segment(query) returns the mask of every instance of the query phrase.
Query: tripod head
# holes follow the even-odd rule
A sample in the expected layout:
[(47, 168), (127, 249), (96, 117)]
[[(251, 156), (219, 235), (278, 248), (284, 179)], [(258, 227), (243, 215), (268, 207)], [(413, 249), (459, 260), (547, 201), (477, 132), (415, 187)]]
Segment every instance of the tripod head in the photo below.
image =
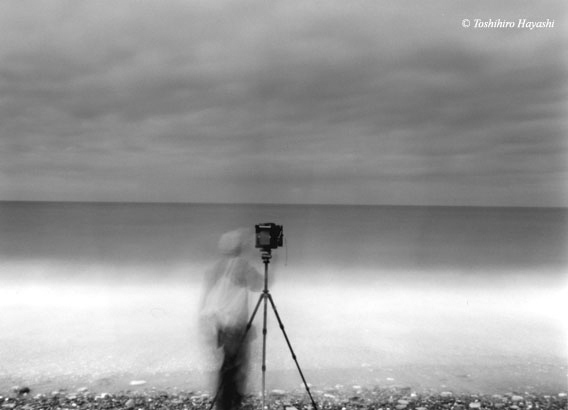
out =
[(261, 257), (264, 263), (267, 264), (269, 263), (271, 258), (272, 258), (271, 251), (270, 249), (266, 250), (267, 249), (263, 249), (261, 255)]

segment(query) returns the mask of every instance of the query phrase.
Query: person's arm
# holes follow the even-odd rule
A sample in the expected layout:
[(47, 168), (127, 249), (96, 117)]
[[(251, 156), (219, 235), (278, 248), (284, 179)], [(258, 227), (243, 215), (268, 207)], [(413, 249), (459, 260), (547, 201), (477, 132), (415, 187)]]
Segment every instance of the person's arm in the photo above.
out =
[(239, 281), (241, 285), (247, 288), (252, 291), (261, 291), (264, 286), (264, 274), (261, 273), (245, 259), (239, 259)]
[(264, 274), (262, 274), (250, 264), (248, 264), (248, 274), (249, 280), (248, 278), (249, 288), (253, 291), (261, 291), (264, 287)]

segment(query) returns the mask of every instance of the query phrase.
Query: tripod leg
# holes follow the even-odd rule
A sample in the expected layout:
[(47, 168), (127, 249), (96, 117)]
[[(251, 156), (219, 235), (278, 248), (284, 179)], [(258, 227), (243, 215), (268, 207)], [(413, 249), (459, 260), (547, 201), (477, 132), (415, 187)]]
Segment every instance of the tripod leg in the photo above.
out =
[(287, 344), (290, 350), (293, 360), (294, 360), (306, 390), (310, 398), (313, 408), (317, 410), (317, 406), (313, 398), (308, 385), (299, 364), (296, 356), (293, 349), (282, 322), (275, 305), (271, 294), (267, 293), (267, 296), (270, 301), (271, 305), (276, 316), (277, 320), (285, 338)]
[(267, 324), (267, 298), (270, 297), (269, 293), (263, 292), (264, 297), (263, 326), (263, 340), (262, 363), (262, 410), (266, 410), (265, 401), (266, 390), (265, 386), (266, 366), (266, 346)]
[[(252, 325), (252, 323), (256, 315), (261, 303), (263, 299), (267, 298), (263, 292), (259, 297), (259, 298), (248, 322), (244, 333), (239, 343), (238, 351), (240, 350), (245, 340)], [(210, 405), (209, 410), (212, 410), (218, 398), (221, 391), (222, 385), (220, 385)], [(265, 301), (265, 312), (266, 310), (266, 300)], [(266, 311), (265, 314), (266, 317)]]

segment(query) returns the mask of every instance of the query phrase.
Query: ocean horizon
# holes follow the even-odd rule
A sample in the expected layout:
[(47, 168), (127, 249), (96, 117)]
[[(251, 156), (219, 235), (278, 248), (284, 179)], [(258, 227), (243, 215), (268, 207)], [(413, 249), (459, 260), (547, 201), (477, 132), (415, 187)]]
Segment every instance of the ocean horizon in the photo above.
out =
[[(58, 383), (85, 383), (109, 389), (100, 381), (143, 377), (180, 375), (175, 382), (205, 388), (219, 361), (215, 353), (201, 342), (196, 325), (197, 305), (203, 276), (218, 256), (216, 245), (221, 233), (241, 227), (253, 228), (256, 223), (272, 222), (284, 225), (285, 246), (274, 251), (269, 273), (275, 279), (271, 291), (302, 366), (320, 384), (357, 382), (371, 384), (412, 384), (424, 387), (470, 390), (501, 388), (565, 389), (568, 364), (566, 305), (568, 255), (567, 250), (567, 208), (544, 208), (300, 205), (37, 202), (0, 202), (0, 358), (0, 389), (16, 384), (52, 385)], [(274, 319), (269, 321), (268, 368), (274, 388), (296, 383), (293, 362)], [(246, 255), (260, 271), (263, 267), (258, 250), (250, 249)], [(259, 362), (253, 351), (251, 384), (257, 386)]]

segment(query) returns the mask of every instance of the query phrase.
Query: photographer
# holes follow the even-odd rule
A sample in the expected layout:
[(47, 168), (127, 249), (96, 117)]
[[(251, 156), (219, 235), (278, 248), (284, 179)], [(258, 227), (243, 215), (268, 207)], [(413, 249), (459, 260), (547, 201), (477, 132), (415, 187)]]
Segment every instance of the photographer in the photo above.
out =
[(217, 348), (222, 348), (223, 354), (223, 362), (219, 371), (218, 390), (218, 405), (220, 410), (234, 410), (240, 407), (246, 385), (246, 377), (248, 362), (250, 340), (254, 336), (251, 328), (243, 341), (249, 316), (249, 291), (262, 291), (264, 276), (253, 267), (243, 255), (244, 251), (251, 245), (252, 233), (244, 228), (222, 234), (218, 244), (221, 257), (211, 270), (206, 273), (204, 293), (200, 306), (200, 327), (203, 334), (211, 345)]

